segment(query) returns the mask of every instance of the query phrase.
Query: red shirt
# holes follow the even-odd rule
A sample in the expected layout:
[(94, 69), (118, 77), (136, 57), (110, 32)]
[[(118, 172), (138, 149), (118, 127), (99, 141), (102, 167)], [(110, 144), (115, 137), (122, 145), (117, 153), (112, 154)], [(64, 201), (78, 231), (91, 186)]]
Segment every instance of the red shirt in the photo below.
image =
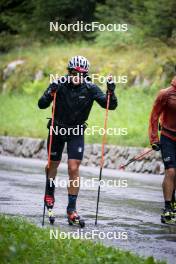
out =
[(158, 129), (158, 125), (160, 121), (160, 124), (163, 129), (161, 130), (161, 134), (166, 136), (170, 138), (175, 141), (176, 141), (176, 77), (171, 81), (171, 86), (165, 89), (160, 90), (156, 99), (154, 103), (150, 118), (149, 125), (149, 135), (150, 143), (152, 144), (158, 142), (159, 142)]

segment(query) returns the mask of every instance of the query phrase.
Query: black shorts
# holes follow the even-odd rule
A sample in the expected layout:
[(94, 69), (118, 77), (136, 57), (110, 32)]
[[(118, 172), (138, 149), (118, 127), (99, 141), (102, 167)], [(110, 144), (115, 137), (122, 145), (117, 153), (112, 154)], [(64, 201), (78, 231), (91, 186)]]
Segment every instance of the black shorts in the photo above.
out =
[[(51, 155), (50, 159), (53, 161), (60, 161), (62, 157), (62, 155), (64, 148), (66, 142), (67, 144), (67, 149), (68, 159), (72, 159), (81, 160), (83, 159), (84, 147), (84, 135), (72, 135), (65, 137), (64, 137), (60, 135), (55, 135), (54, 132), (52, 138)], [(48, 133), (47, 148), (47, 149), (49, 148), (49, 144), (50, 136)]]
[(161, 135), (160, 140), (161, 145), (161, 149), (162, 157), (165, 169), (174, 168), (176, 168), (176, 141), (174, 141), (171, 139), (163, 135)]

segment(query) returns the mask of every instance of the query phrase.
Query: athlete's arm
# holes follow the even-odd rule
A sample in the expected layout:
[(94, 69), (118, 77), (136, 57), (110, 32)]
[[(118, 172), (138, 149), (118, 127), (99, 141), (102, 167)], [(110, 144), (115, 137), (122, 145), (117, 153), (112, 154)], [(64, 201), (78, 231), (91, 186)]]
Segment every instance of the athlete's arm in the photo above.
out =
[[(93, 85), (92, 90), (93, 94), (93, 98), (101, 107), (106, 108), (107, 106), (108, 91), (105, 95), (97, 85)], [(116, 109), (116, 108), (118, 104), (117, 102), (117, 98), (114, 92), (115, 91), (112, 91), (110, 97), (110, 99), (109, 110), (113, 110)]]
[(158, 130), (159, 119), (164, 107), (165, 103), (167, 99), (166, 96), (166, 92), (165, 90), (161, 90), (158, 95), (154, 103), (150, 117), (149, 124), (149, 139), (151, 144), (160, 142), (159, 141)]
[(38, 106), (40, 109), (44, 109), (50, 106), (51, 102), (52, 102), (54, 93), (58, 90), (58, 84), (54, 83), (53, 83), (51, 84), (50, 84), (48, 88), (45, 91), (43, 95), (39, 100), (38, 102)]

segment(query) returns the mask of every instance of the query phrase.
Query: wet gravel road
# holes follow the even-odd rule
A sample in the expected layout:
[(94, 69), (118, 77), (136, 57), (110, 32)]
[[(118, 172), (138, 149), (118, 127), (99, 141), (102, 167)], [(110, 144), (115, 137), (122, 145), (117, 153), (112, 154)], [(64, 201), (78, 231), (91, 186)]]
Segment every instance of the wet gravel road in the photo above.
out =
[[(103, 169), (103, 178), (107, 184), (107, 180), (116, 180), (116, 186), (102, 186), (99, 209), (99, 218), (97, 227), (94, 227), (97, 192), (97, 183), (93, 187), (89, 185), (92, 178), (98, 178), (99, 173), (99, 169), (87, 167), (81, 167), (81, 171), (82, 183), (89, 182), (88, 186), (82, 186), (79, 197), (77, 208), (80, 214), (86, 221), (86, 226), (83, 232), (94, 230), (102, 231), (106, 234), (111, 231), (118, 233), (127, 233), (128, 239), (124, 241), (120, 236), (120, 239), (107, 239), (101, 240), (104, 244), (122, 248), (126, 250), (130, 250), (140, 255), (147, 256), (153, 255), (156, 259), (166, 260), (171, 264), (176, 264), (176, 226), (169, 226), (160, 224), (160, 210), (163, 206), (162, 199), (161, 184), (163, 176), (139, 174)], [(40, 160), (16, 158), (0, 156), (0, 213), (4, 213), (10, 215), (17, 215), (24, 216), (34, 222), (41, 227), (43, 204), (43, 196), (45, 185), (44, 167), (45, 162)], [(76, 226), (72, 227), (68, 226), (66, 218), (67, 194), (67, 190), (64, 184), (67, 177), (67, 166), (62, 164), (58, 173), (58, 177), (61, 186), (56, 189), (56, 195), (55, 212), (56, 218), (55, 227), (68, 232), (78, 229)]]

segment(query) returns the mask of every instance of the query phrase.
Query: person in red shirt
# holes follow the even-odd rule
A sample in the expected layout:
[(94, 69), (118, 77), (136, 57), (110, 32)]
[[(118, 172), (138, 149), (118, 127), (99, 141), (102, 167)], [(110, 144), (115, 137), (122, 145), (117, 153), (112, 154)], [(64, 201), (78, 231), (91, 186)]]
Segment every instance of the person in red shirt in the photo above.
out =
[[(149, 127), (149, 138), (152, 148), (157, 151), (161, 150), (162, 158), (164, 163), (165, 171), (165, 176), (162, 184), (163, 192), (165, 203), (165, 207), (161, 215), (161, 222), (164, 223), (171, 222), (176, 220), (176, 204), (175, 200), (176, 178), (176, 77), (171, 81), (171, 86), (165, 89), (160, 90), (154, 103), (152, 111), (150, 116)], [(158, 126), (160, 129), (160, 139), (158, 133)]]

